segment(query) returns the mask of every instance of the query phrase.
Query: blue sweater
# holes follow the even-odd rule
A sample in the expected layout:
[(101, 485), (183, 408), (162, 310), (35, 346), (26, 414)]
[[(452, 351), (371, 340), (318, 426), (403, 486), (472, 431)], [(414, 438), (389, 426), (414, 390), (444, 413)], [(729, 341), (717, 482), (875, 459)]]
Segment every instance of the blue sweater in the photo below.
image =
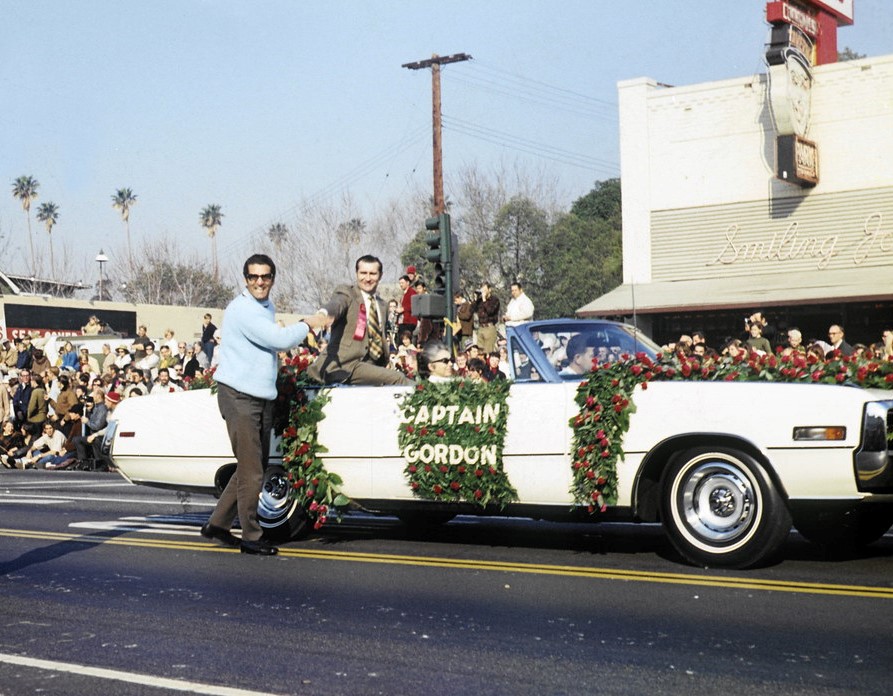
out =
[(226, 307), (222, 325), (217, 368), (214, 376), (216, 380), (240, 392), (271, 401), (277, 397), (276, 380), (278, 368), (277, 351), (289, 349), (301, 343), (308, 335), (309, 327), (301, 322), (284, 327), (275, 322), (275, 309), (270, 301), (261, 302), (252, 297), (246, 288)]

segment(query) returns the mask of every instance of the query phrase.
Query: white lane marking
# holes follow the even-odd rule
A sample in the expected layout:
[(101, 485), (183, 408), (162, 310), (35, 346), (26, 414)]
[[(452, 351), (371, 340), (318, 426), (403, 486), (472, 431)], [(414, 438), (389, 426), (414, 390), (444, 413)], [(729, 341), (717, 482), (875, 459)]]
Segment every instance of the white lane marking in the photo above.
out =
[(8, 499), (0, 497), (0, 503), (18, 504), (39, 505), (57, 505), (65, 501), (55, 500), (51, 500), (34, 498), (26, 500)]
[(133, 488), (134, 485), (122, 480), (120, 483), (99, 483), (87, 481), (67, 481), (55, 480), (50, 483), (44, 481), (38, 482), (26, 482), (6, 483), (2, 484), (5, 489), (24, 490), (34, 488), (39, 488), (44, 489), (48, 487), (67, 489), (68, 488), (121, 488), (119, 487)]
[[(177, 535), (200, 536), (200, 529), (192, 525), (186, 525), (128, 522), (124, 521), (108, 522), (89, 522), (69, 523), (68, 528), (108, 531), (114, 531), (135, 532), (147, 534)], [(240, 530), (231, 530), (238, 536)]]
[(91, 667), (84, 665), (31, 658), (24, 656), (0, 653), (0, 661), (17, 665), (53, 671), (70, 673), (154, 687), (215, 696), (276, 696), (270, 692), (261, 692), (189, 681), (185, 681), (111, 669)]
[[(109, 502), (160, 505), (182, 505), (184, 502), (177, 498), (173, 498), (165, 500), (133, 499), (113, 497), (77, 496), (66, 495), (52, 496), (53, 495), (33, 496), (26, 494), (0, 493), (0, 502), (12, 500), (11, 496), (15, 496), (15, 498), (24, 500), (31, 499), (43, 499), (48, 500), (71, 501), (79, 500), (84, 501)], [(216, 501), (208, 502), (193, 501), (190, 497), (186, 503), (191, 506), (216, 507)]]

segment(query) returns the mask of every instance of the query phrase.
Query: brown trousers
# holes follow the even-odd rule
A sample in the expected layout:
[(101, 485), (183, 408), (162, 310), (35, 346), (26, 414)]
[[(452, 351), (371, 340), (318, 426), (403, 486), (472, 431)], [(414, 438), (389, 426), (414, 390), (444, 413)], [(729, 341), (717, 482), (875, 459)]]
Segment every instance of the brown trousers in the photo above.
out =
[(258, 497), (263, 483), (264, 470), (269, 456), (270, 438), (272, 426), (273, 402), (242, 393), (222, 383), (218, 383), (218, 407), (225, 421), (237, 464), (236, 471), (225, 488), (209, 520), (209, 524), (229, 530), (237, 513), (244, 540), (256, 541), (261, 538), (262, 530), (258, 523), (257, 514)]

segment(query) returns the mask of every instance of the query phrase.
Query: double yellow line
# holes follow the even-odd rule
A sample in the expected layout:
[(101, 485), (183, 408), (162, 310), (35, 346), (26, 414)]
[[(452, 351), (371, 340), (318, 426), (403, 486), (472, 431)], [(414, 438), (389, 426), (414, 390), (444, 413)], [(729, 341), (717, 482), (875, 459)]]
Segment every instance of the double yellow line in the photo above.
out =
[[(279, 557), (304, 558), (332, 561), (368, 563), (531, 574), (695, 586), (842, 596), (893, 599), (893, 587), (830, 584), (760, 579), (740, 576), (728, 577), (699, 574), (670, 573), (603, 568), (494, 561), (483, 561), (437, 557), (336, 551), (308, 548), (295, 548), (281, 547)], [(122, 538), (99, 535), (82, 535), (0, 528), (0, 536), (51, 541), (226, 553), (239, 553), (239, 549), (226, 547), (205, 541), (167, 540), (133, 537)]]

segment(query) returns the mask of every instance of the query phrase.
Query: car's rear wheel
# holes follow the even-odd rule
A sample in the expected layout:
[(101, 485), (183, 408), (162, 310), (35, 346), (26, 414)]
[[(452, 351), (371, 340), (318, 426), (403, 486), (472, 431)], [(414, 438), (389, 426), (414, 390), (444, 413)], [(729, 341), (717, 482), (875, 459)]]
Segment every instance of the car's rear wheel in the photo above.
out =
[(765, 469), (752, 456), (732, 448), (693, 448), (676, 454), (664, 474), (661, 495), (662, 522), (675, 548), (688, 562), (703, 566), (742, 568), (764, 564), (772, 560), (780, 550), (791, 529), (791, 518), (782, 498)]
[(276, 543), (282, 543), (306, 536), (312, 530), (312, 525), (304, 509), (298, 501), (289, 498), (289, 482), (285, 470), (279, 466), (271, 466), (266, 469), (257, 509), (258, 520), (266, 540)]

